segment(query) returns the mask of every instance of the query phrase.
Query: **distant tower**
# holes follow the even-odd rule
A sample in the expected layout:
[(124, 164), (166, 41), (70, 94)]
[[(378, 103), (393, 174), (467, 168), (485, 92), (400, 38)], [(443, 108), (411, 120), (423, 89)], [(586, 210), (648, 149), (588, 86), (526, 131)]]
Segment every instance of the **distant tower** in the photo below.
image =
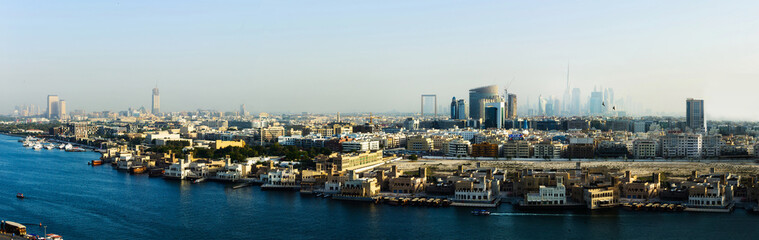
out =
[(57, 117), (60, 119), (65, 119), (66, 117), (66, 101), (64, 100), (59, 100), (57, 105), (58, 105), (57, 113)]
[(240, 107), (240, 113), (239, 111), (240, 116), (247, 116), (246, 107), (246, 105), (245, 104), (241, 104)]
[(152, 90), (152, 114), (157, 115), (160, 113), (160, 101), (159, 90), (156, 85), (156, 87)]
[(50, 119), (58, 115), (58, 107), (59, 97), (56, 95), (48, 95), (47, 100), (47, 118)]
[(703, 133), (707, 132), (707, 128), (706, 123), (704, 119), (704, 101), (700, 99), (687, 98), (686, 103), (686, 118), (687, 126), (695, 132), (703, 132)]
[(517, 95), (512, 93), (513, 94), (508, 94), (507, 104), (508, 104), (507, 108), (508, 114), (507, 113), (507, 118), (512, 119), (516, 119), (517, 117)]

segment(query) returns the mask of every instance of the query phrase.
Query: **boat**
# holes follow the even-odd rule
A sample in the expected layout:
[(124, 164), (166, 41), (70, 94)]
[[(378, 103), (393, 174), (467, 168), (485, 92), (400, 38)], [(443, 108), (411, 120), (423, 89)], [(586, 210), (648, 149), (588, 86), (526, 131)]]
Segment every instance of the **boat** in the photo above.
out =
[(89, 164), (93, 166), (95, 166), (102, 165), (103, 163), (103, 161), (101, 160), (92, 160)]
[(47, 240), (63, 240), (63, 238), (59, 235), (51, 233), (52, 234), (47, 234), (46, 237)]
[(200, 183), (205, 181), (207, 179), (203, 178), (199, 178), (195, 180), (194, 179), (193, 183)]
[(65, 145), (63, 149), (66, 150), (70, 150), (74, 148), (72, 144), (69, 143)]
[(479, 210), (473, 210), (471, 213), (476, 216), (486, 216), (491, 214), (490, 211), (484, 210), (485, 209), (481, 209)]
[(24, 199), (25, 197), (23, 193), (17, 193), (16, 197), (20, 199)]
[(152, 177), (156, 177), (163, 176), (165, 169), (161, 168), (154, 168), (149, 170), (149, 176)]
[(72, 148), (68, 148), (64, 151), (71, 152), (84, 152), (87, 150), (78, 147), (74, 147)]
[(130, 169), (130, 172), (133, 174), (141, 174), (146, 172), (147, 171), (147, 167), (143, 166), (138, 166)]
[[(233, 186), (233, 189), (237, 189), (253, 185), (250, 183), (242, 183), (240, 184), (239, 184), (235, 186)], [(321, 194), (317, 195), (320, 196), (321, 196)]]
[(33, 149), (35, 150), (39, 150), (42, 149), (43, 146), (41, 145), (43, 144), (37, 143), (33, 145)]
[(61, 144), (57, 147), (60, 149), (65, 149), (66, 145), (62, 143), (63, 144)]
[(49, 144), (47, 144), (43, 147), (48, 150), (51, 150), (56, 147), (51, 143)]

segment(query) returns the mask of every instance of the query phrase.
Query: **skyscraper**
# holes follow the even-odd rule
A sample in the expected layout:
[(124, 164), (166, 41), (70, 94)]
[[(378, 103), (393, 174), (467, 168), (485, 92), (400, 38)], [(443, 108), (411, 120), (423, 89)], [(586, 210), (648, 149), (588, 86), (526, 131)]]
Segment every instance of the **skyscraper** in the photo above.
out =
[(572, 91), (571, 110), (572, 115), (579, 116), (581, 115), (581, 103), (580, 98), (581, 92), (579, 88), (574, 88)]
[(456, 98), (454, 96), (450, 105), (450, 114), (451, 114), (450, 118), (453, 119), (458, 119), (458, 114), (457, 107), (458, 107)]
[(48, 95), (47, 100), (47, 118), (50, 119), (57, 116), (58, 114), (58, 105), (59, 97), (56, 95)]
[(472, 119), (480, 119), (484, 118), (484, 101), (482, 100), (497, 98), (499, 97), (498, 88), (497, 84), (488, 86), (477, 88), (469, 90), (469, 102), (470, 100), (469, 114)]
[(156, 115), (160, 113), (160, 101), (159, 90), (157, 87), (152, 90), (152, 114)]
[(508, 100), (507, 105), (508, 103), (507, 110), (508, 112), (507, 117), (510, 119), (516, 119), (517, 117), (517, 95), (515, 94), (508, 94)]
[(457, 101), (457, 115), (458, 119), (462, 119), (465, 120), (469, 118), (469, 114), (468, 107), (465, 100), (464, 99), (460, 99), (458, 100)]
[(56, 113), (57, 118), (61, 119), (65, 119), (66, 117), (66, 101), (64, 100), (59, 100), (57, 104), (58, 105), (57, 110), (57, 115)]
[(704, 117), (704, 104), (703, 100), (699, 99), (688, 98), (686, 101), (686, 122), (687, 126), (695, 132), (701, 132), (706, 133), (707, 129), (706, 123)]
[(486, 128), (503, 128), (504, 119), (505, 113), (505, 103), (501, 101), (495, 101), (491, 102), (488, 102), (484, 104), (485, 110), (485, 124), (484, 124)]
[(598, 89), (594, 89), (594, 90), (591, 94), (588, 107), (591, 115), (598, 116), (596, 115), (601, 115), (603, 112), (603, 92), (599, 91), (596, 90)]

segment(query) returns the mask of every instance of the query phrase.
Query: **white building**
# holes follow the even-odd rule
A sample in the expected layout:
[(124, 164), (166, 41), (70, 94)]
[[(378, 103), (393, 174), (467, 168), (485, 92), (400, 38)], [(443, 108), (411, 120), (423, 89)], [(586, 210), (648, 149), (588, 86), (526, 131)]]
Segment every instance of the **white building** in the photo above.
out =
[(273, 189), (277, 188), (282, 189), (293, 189), (301, 187), (296, 181), (297, 175), (297, 170), (290, 168), (285, 169), (281, 169), (271, 170), (266, 174), (261, 177), (262, 183), (263, 181), (262, 189)]
[(169, 168), (165, 170), (164, 175), (164, 177), (168, 178), (181, 179), (185, 179), (191, 172), (189, 168), (190, 164), (190, 160), (180, 159), (178, 163), (171, 164)]
[(287, 146), (296, 146), (299, 141), (296, 141), (302, 138), (302, 136), (298, 135), (294, 135), (292, 136), (279, 136), (278, 138), (278, 142), (280, 145)]
[(688, 190), (688, 207), (709, 208), (726, 208), (732, 200), (733, 195), (732, 190), (732, 186), (727, 186), (723, 185), (718, 182), (707, 182), (705, 183), (699, 183), (695, 186), (690, 187)]
[(662, 152), (662, 156), (666, 158), (675, 158), (679, 157), (696, 158), (702, 158), (702, 148), (703, 144), (702, 139), (702, 135), (698, 134), (692, 134), (676, 133), (674, 134), (668, 134), (661, 139)]
[(539, 186), (539, 192), (535, 193), (529, 193), (525, 194), (525, 204), (530, 205), (557, 205), (566, 204), (566, 189), (563, 183), (563, 177), (557, 177), (556, 180), (557, 181), (556, 186), (552, 187), (544, 186)]
[(471, 145), (469, 141), (461, 139), (457, 139), (450, 141), (448, 144), (448, 151), (446, 155), (452, 157), (468, 157), (471, 150)]
[(455, 196), (454, 201), (459, 202), (474, 202), (489, 203), (495, 201), (498, 197), (499, 193), (498, 182), (490, 180), (485, 177), (480, 177), (476, 178), (465, 178), (455, 183)]

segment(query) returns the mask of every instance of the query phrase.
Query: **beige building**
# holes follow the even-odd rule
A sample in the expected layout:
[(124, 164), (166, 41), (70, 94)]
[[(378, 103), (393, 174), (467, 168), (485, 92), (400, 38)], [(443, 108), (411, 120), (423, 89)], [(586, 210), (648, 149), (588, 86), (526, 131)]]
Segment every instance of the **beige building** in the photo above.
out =
[(531, 156), (530, 151), (532, 146), (528, 141), (522, 140), (516, 140), (514, 141), (510, 141), (503, 145), (502, 150), (502, 156), (509, 158), (528, 158)]
[(434, 147), (434, 143), (433, 140), (427, 137), (419, 135), (407, 138), (407, 150), (412, 151), (432, 151)]
[(242, 140), (232, 141), (227, 141), (217, 140), (213, 142), (212, 141), (209, 147), (215, 149), (222, 149), (228, 147), (245, 147), (246, 143)]
[(614, 207), (618, 205), (619, 193), (618, 189), (614, 187), (608, 187), (606, 188), (587, 188), (583, 189), (583, 199), (588, 209), (596, 209)]
[(323, 155), (317, 156), (315, 160), (317, 163), (317, 170), (327, 172), (327, 173), (338, 172), (357, 169), (363, 167), (384, 162), (383, 161), (383, 150), (366, 152), (356, 153), (334, 153), (328, 156)]

